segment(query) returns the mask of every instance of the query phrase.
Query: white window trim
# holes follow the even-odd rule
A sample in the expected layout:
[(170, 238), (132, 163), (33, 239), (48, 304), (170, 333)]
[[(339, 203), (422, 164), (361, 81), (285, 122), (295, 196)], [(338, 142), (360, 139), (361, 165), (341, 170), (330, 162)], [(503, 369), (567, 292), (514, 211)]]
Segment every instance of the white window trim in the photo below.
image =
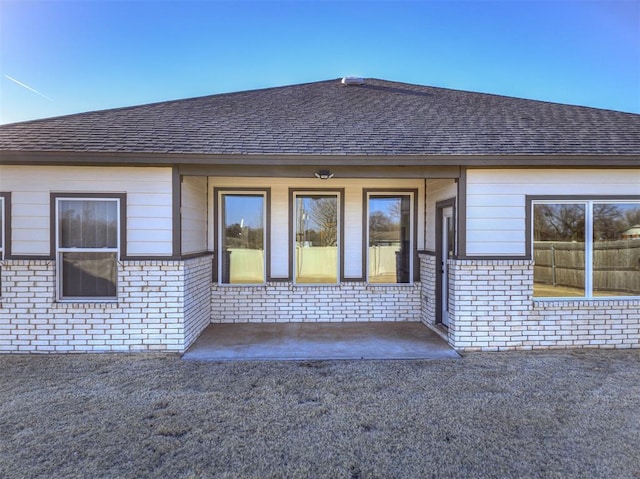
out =
[[(116, 296), (76, 297), (67, 297), (63, 296), (62, 279), (62, 266), (63, 262), (62, 257), (63, 254), (72, 252), (87, 253), (95, 252), (102, 253), (116, 253), (116, 261), (120, 261), (120, 237), (121, 227), (120, 220), (121, 204), (120, 199), (108, 196), (102, 197), (83, 197), (79, 196), (69, 197), (60, 196), (56, 197), (55, 214), (55, 231), (56, 253), (56, 297), (59, 302), (83, 303), (100, 302), (118, 302), (118, 289), (116, 281)], [(59, 206), (61, 201), (114, 201), (117, 205), (117, 248), (77, 248), (79, 247), (66, 248), (60, 247), (60, 233)]]
[[(217, 228), (217, 243), (219, 251), (217, 255), (218, 285), (225, 287), (248, 287), (258, 285), (265, 285), (267, 281), (267, 263), (269, 260), (268, 255), (267, 240), (269, 236), (267, 231), (268, 225), (267, 217), (268, 199), (267, 190), (218, 190), (217, 209), (218, 224), (214, 226)], [(264, 274), (262, 282), (254, 283), (224, 283), (222, 279), (223, 264), (222, 266), (223, 238), (224, 205), (223, 196), (227, 195), (244, 196), (263, 196), (263, 251), (265, 252), (263, 262), (263, 268)]]
[(577, 204), (585, 206), (585, 274), (585, 292), (584, 296), (567, 297), (568, 296), (552, 297), (533, 297), (534, 301), (546, 302), (561, 301), (598, 301), (621, 300), (630, 300), (634, 301), (640, 299), (640, 295), (618, 296), (593, 296), (593, 208), (594, 204), (637, 204), (640, 206), (640, 201), (636, 200), (611, 198), (602, 200), (596, 199), (557, 199), (531, 200), (531, 254), (533, 259), (535, 233), (534, 228), (535, 220), (533, 212), (535, 205), (546, 204)]
[[(365, 272), (365, 280), (368, 284), (390, 286), (405, 286), (414, 283), (414, 250), (416, 245), (414, 244), (415, 196), (414, 191), (396, 191), (390, 190), (388, 191), (368, 191), (366, 197), (366, 203), (363, 207), (366, 212), (366, 229), (364, 246), (366, 251)], [(409, 257), (409, 283), (369, 283), (369, 267), (370, 263), (369, 254), (369, 240), (370, 230), (369, 223), (370, 219), (369, 202), (371, 196), (382, 197), (389, 197), (410, 196), (410, 227), (409, 236), (410, 240)]]
[[(341, 216), (342, 196), (341, 191), (335, 190), (323, 190), (319, 191), (309, 190), (297, 190), (292, 193), (293, 209), (293, 215), (292, 219), (293, 225), (289, 226), (293, 228), (293, 237), (290, 254), (292, 266), (292, 276), (291, 280), (294, 285), (303, 287), (312, 286), (327, 286), (340, 284), (341, 280), (341, 260), (342, 244), (341, 240), (342, 234), (341, 224), (342, 220)], [(336, 219), (337, 223), (336, 228), (337, 239), (336, 243), (337, 247), (336, 262), (336, 282), (326, 283), (301, 283), (296, 281), (296, 274), (297, 266), (296, 259), (297, 215), (297, 203), (296, 199), (301, 196), (319, 196), (336, 197), (336, 204), (337, 212)]]

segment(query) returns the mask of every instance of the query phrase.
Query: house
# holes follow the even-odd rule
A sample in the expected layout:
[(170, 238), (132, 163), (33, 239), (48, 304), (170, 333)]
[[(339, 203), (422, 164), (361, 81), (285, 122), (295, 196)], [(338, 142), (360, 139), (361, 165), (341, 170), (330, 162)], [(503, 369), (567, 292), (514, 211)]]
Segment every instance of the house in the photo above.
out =
[(210, 322), (423, 321), (460, 351), (571, 347), (640, 348), (640, 243), (624, 233), (640, 222), (640, 115), (372, 79), (347, 78), (92, 112), (0, 126), (0, 189), (1, 235), (0, 352), (44, 352), (153, 350), (184, 351)]
[(621, 234), (621, 238), (624, 239), (640, 239), (640, 224), (636, 224)]

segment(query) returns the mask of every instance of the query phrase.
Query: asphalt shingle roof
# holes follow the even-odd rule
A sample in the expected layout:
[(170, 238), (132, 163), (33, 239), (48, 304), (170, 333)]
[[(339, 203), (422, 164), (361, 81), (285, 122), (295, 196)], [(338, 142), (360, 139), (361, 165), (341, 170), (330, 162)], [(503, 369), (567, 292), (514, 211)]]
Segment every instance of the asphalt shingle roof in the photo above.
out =
[(0, 151), (49, 151), (211, 154), (223, 155), (581, 155), (640, 155), (640, 115), (605, 110), (371, 79), (360, 86), (345, 86), (337, 79), (312, 83), (201, 97), (10, 124), (0, 126)]

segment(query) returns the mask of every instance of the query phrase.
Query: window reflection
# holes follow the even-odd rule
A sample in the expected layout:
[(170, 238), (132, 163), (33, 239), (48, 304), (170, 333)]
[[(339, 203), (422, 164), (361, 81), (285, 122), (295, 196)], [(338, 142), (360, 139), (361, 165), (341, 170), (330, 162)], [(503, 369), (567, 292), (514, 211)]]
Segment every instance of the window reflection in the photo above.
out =
[(117, 217), (118, 211), (118, 205), (116, 201), (88, 200), (61, 200), (59, 204), (60, 248), (116, 248), (118, 244), (118, 221)]
[(58, 199), (56, 213), (57, 228), (58, 274), (59, 281), (58, 292), (61, 299), (84, 298), (115, 298), (117, 294), (117, 266), (119, 239), (119, 227), (118, 223), (119, 209), (119, 201), (115, 199), (101, 199), (83, 198), (81, 199)]
[(338, 195), (295, 195), (295, 282), (300, 283), (338, 283)]
[(379, 195), (370, 195), (368, 202), (368, 210), (369, 214), (368, 223), (368, 281), (374, 283), (408, 283), (410, 279), (411, 244), (410, 240), (411, 236), (411, 206), (410, 195), (387, 196)]
[(264, 194), (222, 194), (222, 236), (221, 259), (222, 283), (247, 284), (263, 283), (265, 279), (264, 198)]
[(115, 297), (117, 293), (116, 287), (117, 283), (117, 258), (116, 253), (107, 253), (91, 252), (87, 253), (77, 252), (61, 253), (62, 261), (62, 296), (66, 298), (79, 297)]
[(629, 203), (594, 203), (593, 209), (593, 296), (613, 296), (640, 295), (640, 205)]
[(534, 223), (534, 297), (580, 297), (585, 295), (585, 204), (536, 204), (533, 209)]

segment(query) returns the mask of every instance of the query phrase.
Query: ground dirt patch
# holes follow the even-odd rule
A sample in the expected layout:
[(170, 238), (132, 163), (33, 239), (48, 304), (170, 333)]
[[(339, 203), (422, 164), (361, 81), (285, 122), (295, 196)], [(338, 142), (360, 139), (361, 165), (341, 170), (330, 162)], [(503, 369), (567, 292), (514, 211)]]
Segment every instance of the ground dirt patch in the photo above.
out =
[(370, 478), (575, 477), (640, 478), (640, 351), (581, 351), (470, 354), (459, 360), (435, 361), (342, 361), (197, 363), (182, 361), (177, 355), (125, 354), (92, 355), (0, 355), (0, 477), (103, 477), (240, 478), (291, 477)]

